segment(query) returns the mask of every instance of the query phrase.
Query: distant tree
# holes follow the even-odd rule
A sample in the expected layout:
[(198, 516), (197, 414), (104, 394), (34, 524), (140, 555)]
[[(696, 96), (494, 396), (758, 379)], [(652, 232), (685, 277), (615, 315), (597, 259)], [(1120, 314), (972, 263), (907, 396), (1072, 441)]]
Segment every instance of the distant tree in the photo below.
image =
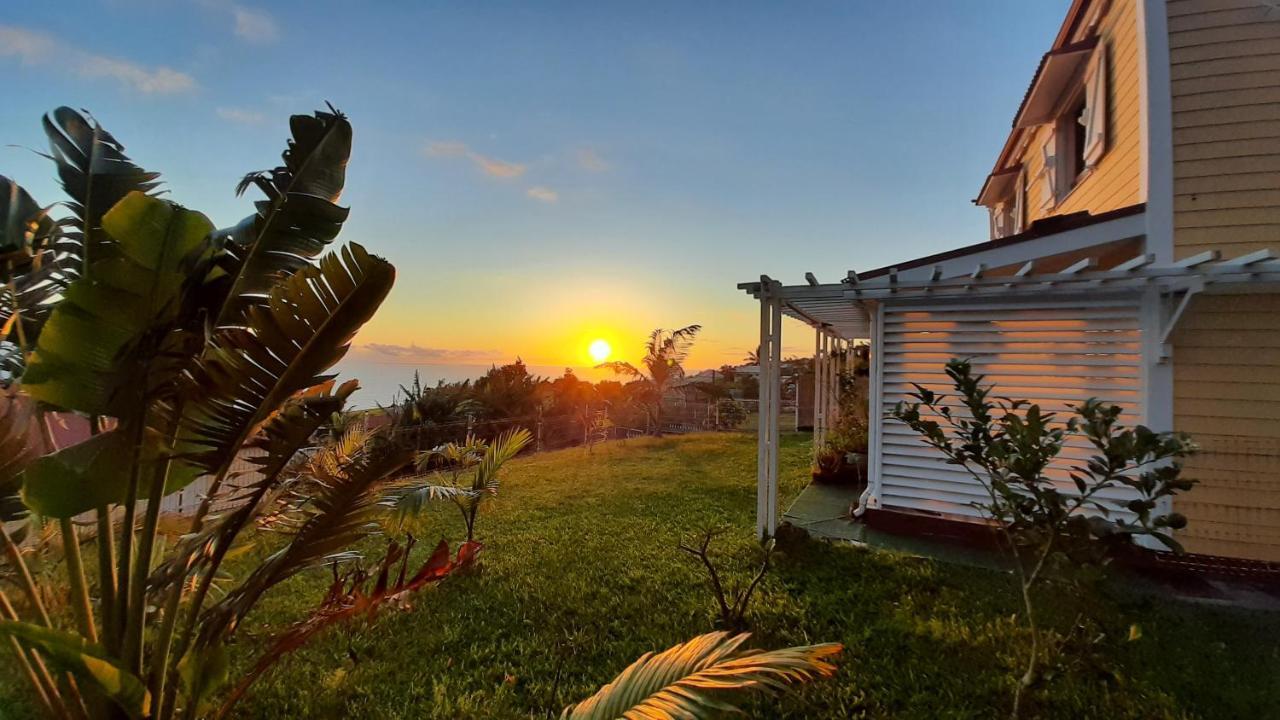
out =
[(474, 398), (483, 408), (486, 416), (493, 419), (507, 419), (527, 416), (536, 413), (540, 402), (539, 387), (545, 380), (529, 373), (526, 364), (518, 357), (515, 362), (501, 366), (494, 366), (483, 376), (477, 380), (474, 386)]
[(643, 359), (644, 372), (627, 362), (619, 361), (604, 363), (596, 367), (611, 369), (617, 374), (633, 378), (638, 402), (646, 409), (654, 434), (661, 435), (662, 398), (673, 382), (685, 377), (682, 363), (686, 360), (701, 326), (691, 325), (674, 331), (655, 329), (650, 335), (645, 347), (645, 355)]

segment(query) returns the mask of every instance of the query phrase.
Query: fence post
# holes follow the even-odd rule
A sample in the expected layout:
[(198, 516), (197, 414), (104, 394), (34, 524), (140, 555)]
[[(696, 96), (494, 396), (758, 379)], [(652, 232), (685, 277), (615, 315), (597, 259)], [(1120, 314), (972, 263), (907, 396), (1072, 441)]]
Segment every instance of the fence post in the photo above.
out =
[(535, 452), (539, 453), (543, 451), (543, 413), (541, 407), (539, 407), (537, 413), (535, 421)]

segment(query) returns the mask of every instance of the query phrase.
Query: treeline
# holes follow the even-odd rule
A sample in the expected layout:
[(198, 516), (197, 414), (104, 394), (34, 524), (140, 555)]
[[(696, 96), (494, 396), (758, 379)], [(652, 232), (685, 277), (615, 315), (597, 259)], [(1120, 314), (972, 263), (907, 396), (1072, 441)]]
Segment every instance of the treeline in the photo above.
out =
[[(561, 377), (549, 378), (532, 374), (521, 358), (511, 363), (493, 367), (477, 379), (424, 385), (417, 371), (408, 385), (402, 385), (390, 403), (362, 416), (374, 425), (391, 425), (396, 434), (412, 436), (414, 445), (429, 447), (463, 437), (469, 432), (492, 437), (514, 426), (541, 431), (540, 444), (549, 447), (582, 444), (623, 434), (655, 433), (653, 405), (667, 405), (664, 423), (692, 422), (713, 429), (726, 429), (742, 422), (744, 415), (735, 399), (756, 394), (754, 378), (734, 374), (728, 367), (681, 387), (664, 387), (660, 393), (644, 379), (587, 381), (567, 368)], [(696, 412), (680, 414), (680, 406), (691, 407)]]

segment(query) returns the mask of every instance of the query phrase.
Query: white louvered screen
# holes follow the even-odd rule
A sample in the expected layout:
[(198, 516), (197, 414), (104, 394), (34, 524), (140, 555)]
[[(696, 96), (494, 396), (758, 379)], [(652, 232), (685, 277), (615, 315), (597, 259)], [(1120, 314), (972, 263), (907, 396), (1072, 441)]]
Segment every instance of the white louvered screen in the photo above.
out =
[[(1132, 426), (1141, 422), (1142, 367), (1141, 310), (1139, 299), (1062, 303), (898, 305), (885, 306), (883, 334), (882, 418), (879, 435), (880, 507), (974, 517), (980, 514), (971, 504), (986, 500), (985, 491), (965, 470), (942, 462), (941, 454), (923, 444), (918, 435), (887, 415), (899, 400), (907, 400), (916, 383), (955, 399), (944, 365), (953, 357), (968, 358), (987, 384), (996, 384), (996, 396), (1033, 401), (1065, 422), (1070, 406), (1094, 396), (1122, 407), (1121, 423)], [(1059, 465), (1050, 474), (1066, 488), (1074, 488), (1066, 470), (1093, 454), (1087, 442), (1076, 442), (1063, 449)], [(1110, 498), (1128, 500), (1128, 493), (1116, 490)]]

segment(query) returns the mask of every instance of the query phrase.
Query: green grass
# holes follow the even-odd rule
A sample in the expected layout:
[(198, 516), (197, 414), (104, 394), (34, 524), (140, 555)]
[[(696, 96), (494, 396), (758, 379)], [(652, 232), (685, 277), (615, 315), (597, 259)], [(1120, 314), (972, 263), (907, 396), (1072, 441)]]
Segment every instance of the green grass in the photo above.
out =
[[(593, 692), (637, 656), (712, 629), (712, 600), (700, 568), (675, 545), (708, 524), (731, 528), (716, 547), (747, 562), (754, 523), (755, 438), (739, 433), (625, 441), (586, 451), (572, 448), (511, 463), (499, 498), (480, 518), (477, 532), (486, 545), (480, 569), (419, 593), (409, 611), (384, 613), (375, 624), (331, 631), (281, 663), (249, 692), (238, 717), (425, 718), (539, 718)], [(847, 645), (838, 676), (783, 699), (760, 701), (751, 707), (756, 717), (807, 718), (901, 717), (914, 718), (994, 717), (1007, 713), (1015, 667), (1021, 664), (1025, 639), (1013, 617), (1018, 608), (1009, 576), (883, 552), (804, 541), (787, 544), (753, 609), (754, 643), (767, 647), (835, 640)], [(1271, 717), (1280, 715), (1280, 616), (1152, 601), (1110, 587), (1095, 603), (1103, 635), (1085, 660), (1063, 668), (1052, 683), (1033, 692), (1028, 717)], [(316, 572), (279, 587), (246, 623), (237, 639), (241, 665), (321, 597), (328, 577)], [(784, 503), (804, 486), (809, 445), (794, 435), (785, 441), (782, 478)], [(448, 505), (409, 528), (428, 546), (440, 537), (459, 538), (462, 526)], [(1080, 600), (1046, 592), (1048, 622), (1065, 631), (1083, 605)], [(1143, 630), (1138, 640), (1127, 639), (1133, 622)]]

